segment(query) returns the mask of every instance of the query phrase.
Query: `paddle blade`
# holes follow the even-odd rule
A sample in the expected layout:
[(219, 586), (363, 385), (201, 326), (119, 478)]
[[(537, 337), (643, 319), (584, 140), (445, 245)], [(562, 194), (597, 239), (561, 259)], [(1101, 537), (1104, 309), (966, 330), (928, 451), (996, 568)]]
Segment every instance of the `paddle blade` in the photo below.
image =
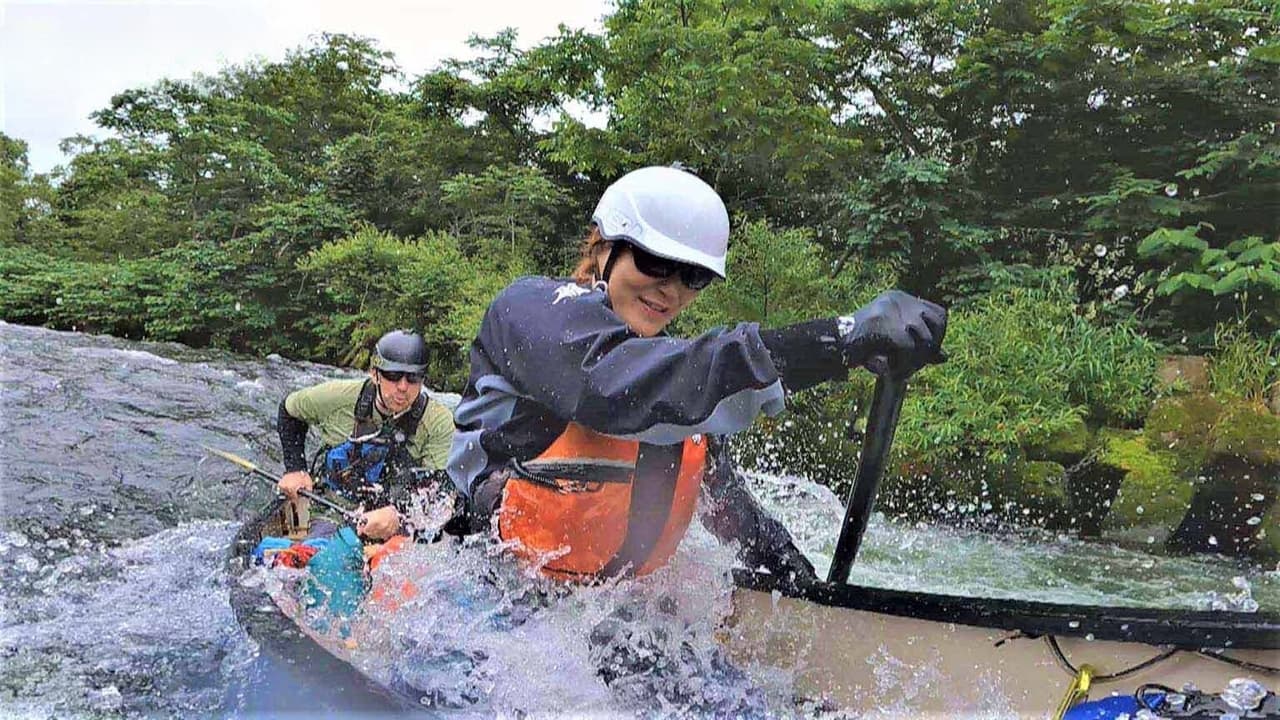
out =
[(246, 459), (237, 455), (206, 445), (202, 445), (202, 448), (211, 453), (223, 458), (236, 464), (251, 472), (258, 469), (253, 463)]

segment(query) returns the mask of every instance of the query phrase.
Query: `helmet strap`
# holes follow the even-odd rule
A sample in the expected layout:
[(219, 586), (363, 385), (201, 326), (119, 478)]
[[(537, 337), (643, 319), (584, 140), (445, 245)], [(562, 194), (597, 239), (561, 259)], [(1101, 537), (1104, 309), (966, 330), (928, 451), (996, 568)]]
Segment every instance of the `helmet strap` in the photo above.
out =
[(603, 270), (601, 281), (608, 284), (613, 268), (620, 255), (620, 249), (623, 243), (618, 241), (613, 241), (611, 245), (610, 251)]
[(376, 369), (379, 379), (380, 380), (374, 382), (375, 388), (375, 408), (379, 413), (387, 409), (387, 405), (382, 396), (380, 378), (381, 380), (381, 369)]
[(396, 419), (409, 410), (407, 409), (398, 413), (391, 413), (388, 405), (383, 397), (381, 390), (381, 386), (379, 382), (375, 382), (375, 409), (381, 414), (392, 419)]

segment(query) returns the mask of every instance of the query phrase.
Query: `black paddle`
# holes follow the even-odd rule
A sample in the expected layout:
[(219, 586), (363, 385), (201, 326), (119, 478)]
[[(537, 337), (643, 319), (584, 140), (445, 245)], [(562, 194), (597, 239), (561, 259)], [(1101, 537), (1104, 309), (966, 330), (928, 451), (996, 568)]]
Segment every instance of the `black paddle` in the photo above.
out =
[[(881, 362), (868, 363), (868, 368), (877, 373), (874, 395), (870, 409), (856, 476), (850, 492), (845, 514), (827, 580), (834, 583), (846, 583), (871, 515), (877, 490), (893, 439), (906, 389), (907, 375), (897, 375), (882, 358), (873, 358)], [(851, 441), (856, 438), (855, 417), (851, 417), (848, 436)]]

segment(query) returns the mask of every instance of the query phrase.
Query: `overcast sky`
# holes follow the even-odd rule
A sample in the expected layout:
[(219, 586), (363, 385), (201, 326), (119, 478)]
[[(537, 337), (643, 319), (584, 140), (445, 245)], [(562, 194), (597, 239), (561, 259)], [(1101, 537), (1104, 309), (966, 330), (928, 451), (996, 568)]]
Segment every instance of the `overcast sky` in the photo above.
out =
[(28, 142), (31, 170), (43, 173), (64, 160), (56, 147), (61, 139), (75, 134), (96, 132), (88, 114), (107, 105), (111, 96), (127, 88), (145, 86), (165, 77), (185, 78), (257, 57), (276, 60), (318, 32), (342, 32), (375, 38), (382, 48), (394, 52), (400, 68), (409, 76), (421, 74), (443, 59), (467, 54), (465, 42), (471, 34), (490, 35), (508, 25), (518, 29), (521, 46), (529, 46), (556, 32), (557, 24), (597, 29), (612, 5), (605, 0), (0, 0), (0, 131)]

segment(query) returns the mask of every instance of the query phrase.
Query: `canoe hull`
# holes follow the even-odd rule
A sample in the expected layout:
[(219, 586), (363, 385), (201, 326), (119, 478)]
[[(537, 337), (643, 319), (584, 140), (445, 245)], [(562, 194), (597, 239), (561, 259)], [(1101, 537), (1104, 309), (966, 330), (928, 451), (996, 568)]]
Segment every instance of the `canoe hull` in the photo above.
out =
[[(840, 708), (876, 708), (951, 715), (994, 712), (1044, 718), (1059, 705), (1073, 676), (1063, 668), (1045, 638), (1031, 638), (1009, 631), (832, 606), (740, 587), (734, 593), (734, 612), (723, 638), (736, 663), (793, 670), (797, 696)], [(1204, 691), (1218, 692), (1233, 678), (1250, 677), (1274, 691), (1277, 677), (1253, 672), (1190, 652), (1180, 652), (1156, 665), (1111, 683), (1095, 684), (1094, 698), (1114, 691), (1130, 695), (1141, 683), (1152, 682), (1178, 688), (1191, 682)], [(1059, 647), (1075, 667), (1087, 662), (1100, 674), (1113, 673), (1142, 663), (1163, 650), (1146, 644), (1058, 637)], [(1232, 658), (1275, 666), (1280, 659), (1280, 650), (1233, 650)]]

